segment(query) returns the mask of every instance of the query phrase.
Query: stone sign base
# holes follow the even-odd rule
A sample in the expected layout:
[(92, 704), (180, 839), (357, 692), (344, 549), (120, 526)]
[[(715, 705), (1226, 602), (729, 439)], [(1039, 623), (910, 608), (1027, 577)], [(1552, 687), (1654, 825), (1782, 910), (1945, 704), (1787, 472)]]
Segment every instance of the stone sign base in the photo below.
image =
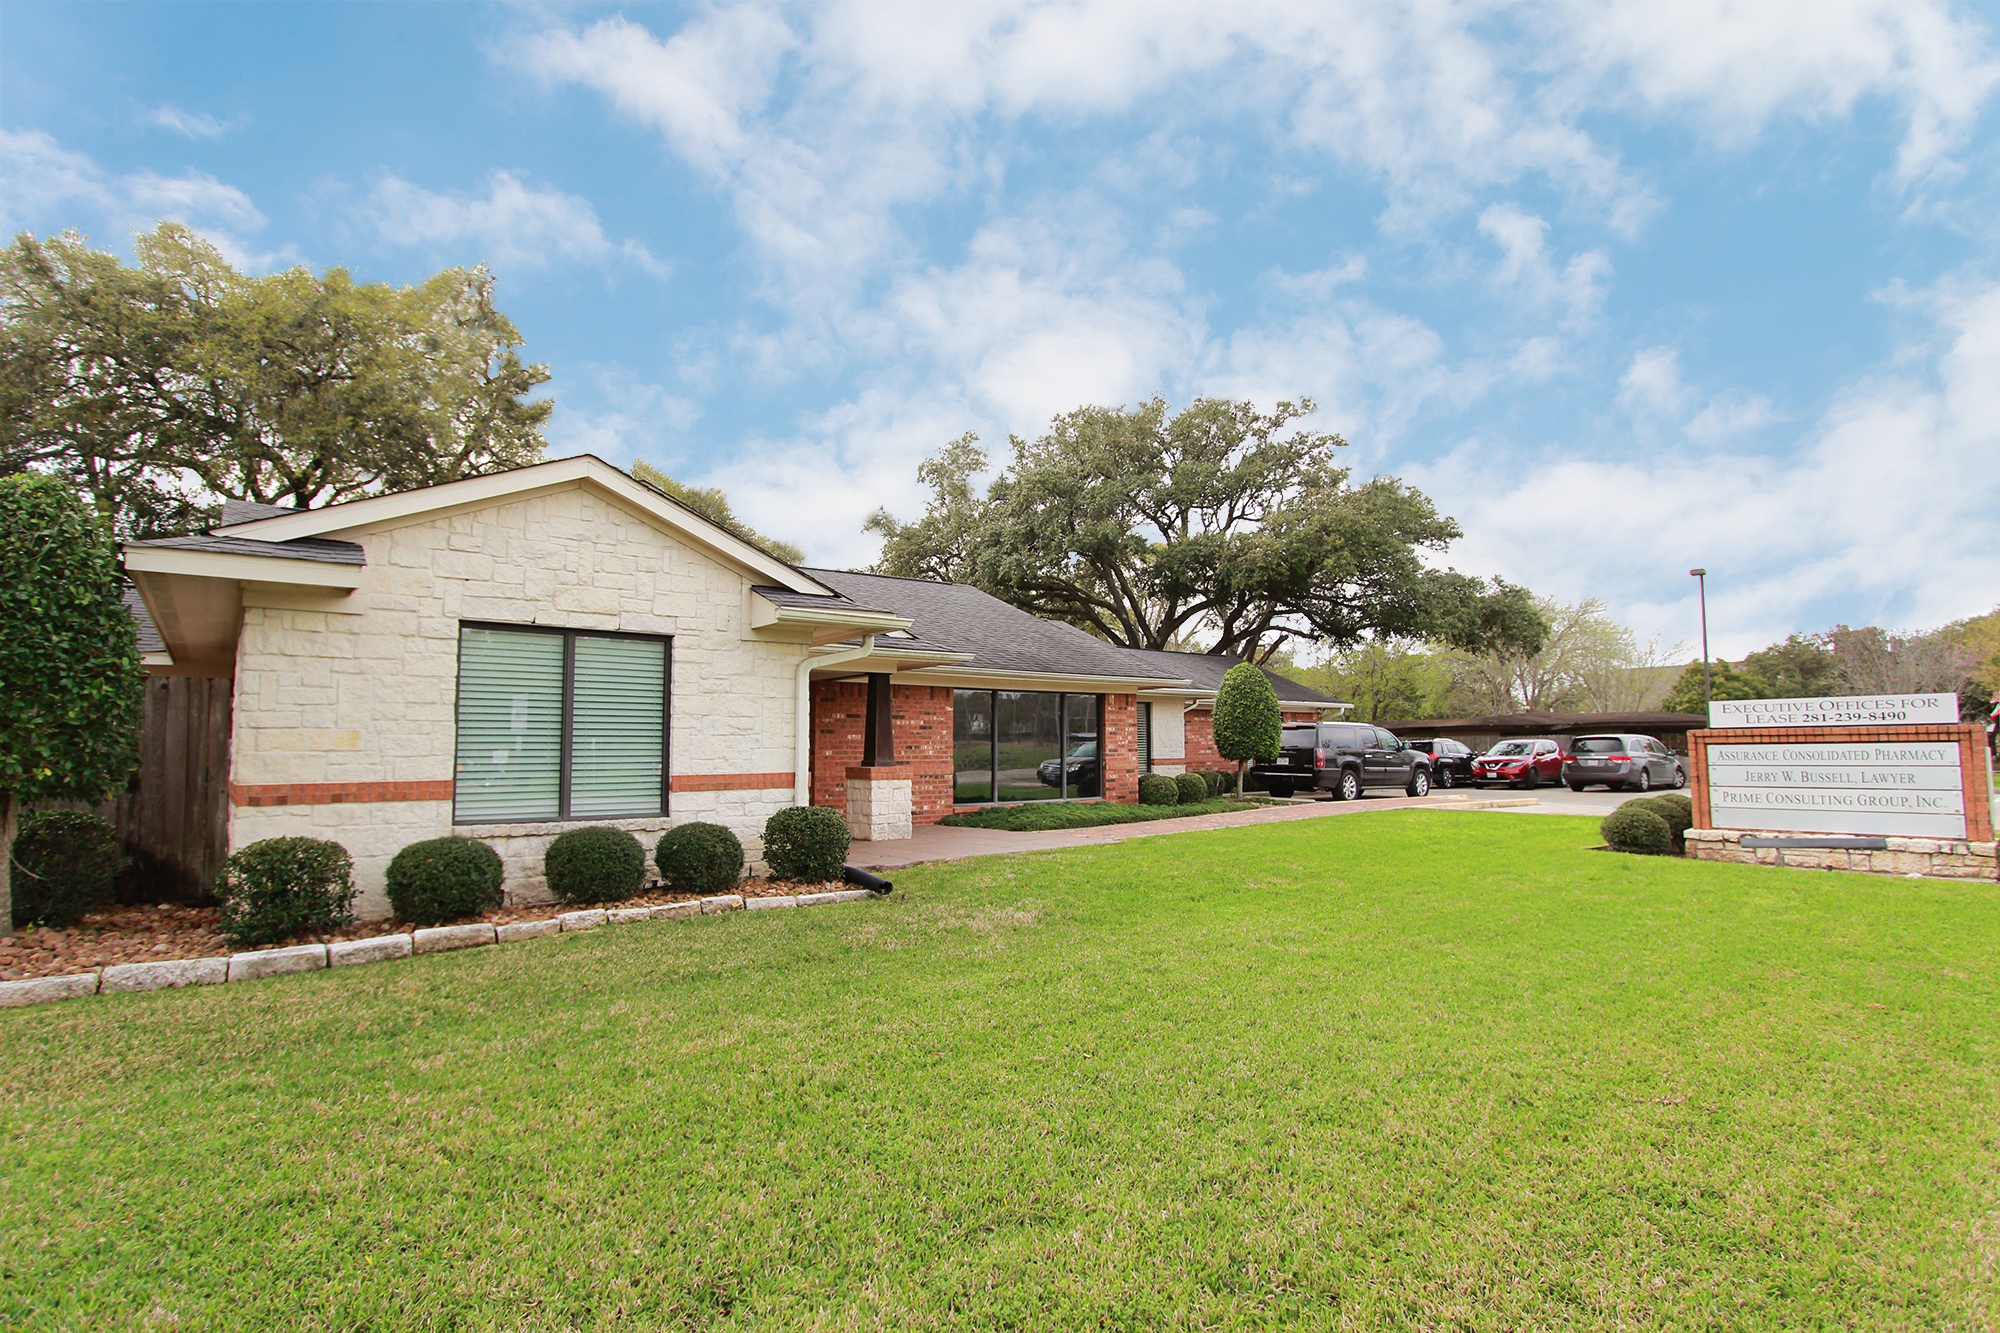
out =
[(1802, 847), (1743, 847), (1742, 839), (1782, 839), (1806, 837), (1796, 832), (1702, 829), (1689, 829), (1685, 835), (1687, 854), (1695, 859), (1770, 865), (1982, 881), (2000, 881), (2000, 860), (1996, 860), (1996, 842), (1928, 838), (1886, 837), (1887, 850)]
[(855, 841), (874, 841), (908, 839), (913, 836), (913, 786), (910, 767), (906, 766), (855, 766), (846, 768), (846, 822)]

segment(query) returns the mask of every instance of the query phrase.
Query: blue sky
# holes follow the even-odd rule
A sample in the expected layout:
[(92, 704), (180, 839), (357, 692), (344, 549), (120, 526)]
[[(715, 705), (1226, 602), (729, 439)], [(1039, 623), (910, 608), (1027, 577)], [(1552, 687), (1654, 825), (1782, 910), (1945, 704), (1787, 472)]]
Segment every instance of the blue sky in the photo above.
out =
[(997, 450), (1079, 403), (1312, 396), (1359, 474), (1396, 474), (1430, 492), (1468, 533), (1444, 561), (1570, 600), (1597, 596), (1644, 635), (1693, 641), (1692, 564), (1709, 567), (1714, 642), (1731, 655), (1838, 622), (1922, 628), (2000, 604), (2000, 196), (1993, 106), (2000, 62), (1991, 11), (1937, 3), (1686, 3), (962, 5), (954, 6), (0, 5), (0, 219), (10, 231), (78, 228), (115, 250), (161, 216), (189, 221), (251, 268), (344, 265), (365, 279), (411, 282), (448, 263), (489, 262), (532, 356), (553, 370), (553, 450), (646, 459), (689, 481), (724, 485), (748, 520), (833, 565), (872, 559), (860, 522), (877, 504), (914, 516), (918, 460), (968, 429)]

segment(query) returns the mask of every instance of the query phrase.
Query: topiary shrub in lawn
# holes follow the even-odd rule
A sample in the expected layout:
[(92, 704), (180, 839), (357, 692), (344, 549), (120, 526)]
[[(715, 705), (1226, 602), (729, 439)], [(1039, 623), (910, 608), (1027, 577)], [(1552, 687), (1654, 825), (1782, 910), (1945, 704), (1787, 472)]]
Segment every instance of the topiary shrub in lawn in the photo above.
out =
[(644, 882), (646, 857), (643, 847), (630, 832), (603, 826), (588, 826), (564, 832), (552, 841), (545, 854), (544, 869), (550, 891), (563, 902), (590, 903), (618, 900), (637, 894)]
[(1219, 774), (1214, 771), (1203, 771), (1199, 775), (1204, 781), (1206, 792), (1206, 799), (1214, 799), (1221, 794), (1222, 788)]
[(1175, 779), (1177, 787), (1178, 803), (1184, 805), (1200, 804), (1209, 799), (1210, 788), (1208, 783), (1200, 773), (1182, 773)]
[(12, 923), (17, 926), (35, 924), (63, 928), (83, 914), (109, 901), (115, 878), (125, 863), (112, 824), (97, 815), (77, 810), (48, 810), (31, 813), (21, 820), (13, 852), (13, 890)]
[(1179, 803), (1179, 789), (1175, 777), (1163, 774), (1144, 774), (1139, 779), (1139, 803), (1144, 805), (1171, 806)]
[(1237, 761), (1239, 780), (1250, 761), (1277, 759), (1281, 748), (1282, 712), (1274, 690), (1261, 668), (1247, 662), (1239, 662), (1223, 674), (1211, 716), (1212, 737), (1218, 753), (1224, 758)]
[(397, 919), (423, 926), (490, 911), (502, 905), (504, 869), (500, 856), (490, 845), (468, 837), (449, 836), (414, 843), (399, 850), (386, 871), (387, 895)]
[(774, 878), (810, 882), (840, 880), (852, 836), (842, 815), (828, 807), (792, 807), (778, 811), (766, 822), (763, 838), (763, 857)]
[(1234, 771), (1226, 770), (1215, 771), (1212, 775), (1216, 783), (1216, 795), (1231, 795), (1237, 792), (1237, 775)]
[(741, 879), (745, 860), (742, 846), (735, 834), (726, 828), (712, 823), (692, 822), (671, 829), (661, 837), (655, 849), (654, 860), (664, 884), (673, 891), (703, 895), (715, 895), (727, 892)]
[(304, 837), (265, 839), (232, 853), (216, 880), (215, 892), (221, 901), (218, 929), (233, 942), (246, 945), (266, 944), (302, 934), (329, 931), (353, 922), (354, 887), (351, 856), (340, 843)]
[(1634, 853), (1665, 854), (1671, 850), (1672, 838), (1668, 825), (1657, 813), (1628, 803), (1607, 816), (1601, 823), (1601, 833), (1606, 843), (1615, 850)]
[(1623, 803), (1622, 808), (1634, 806), (1651, 811), (1660, 817), (1668, 826), (1673, 846), (1677, 849), (1684, 847), (1685, 834), (1693, 825), (1693, 809), (1691, 799), (1683, 795), (1670, 793)]

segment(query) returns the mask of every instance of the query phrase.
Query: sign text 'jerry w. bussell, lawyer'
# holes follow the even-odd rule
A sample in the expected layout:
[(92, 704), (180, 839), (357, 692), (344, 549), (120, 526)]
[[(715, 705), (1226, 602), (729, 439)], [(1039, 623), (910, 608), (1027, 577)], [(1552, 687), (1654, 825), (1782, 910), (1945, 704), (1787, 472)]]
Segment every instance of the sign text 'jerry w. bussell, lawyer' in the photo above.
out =
[(1958, 696), (1952, 693), (1925, 693), (1834, 697), (1712, 701), (1709, 706), (1709, 726), (1713, 728), (1820, 727), (1957, 723), (1959, 719)]
[(1956, 743), (1712, 744), (1707, 747), (1709, 808), (1712, 828), (1779, 830), (1812, 833), (1961, 838), (1965, 832), (1960, 746)]

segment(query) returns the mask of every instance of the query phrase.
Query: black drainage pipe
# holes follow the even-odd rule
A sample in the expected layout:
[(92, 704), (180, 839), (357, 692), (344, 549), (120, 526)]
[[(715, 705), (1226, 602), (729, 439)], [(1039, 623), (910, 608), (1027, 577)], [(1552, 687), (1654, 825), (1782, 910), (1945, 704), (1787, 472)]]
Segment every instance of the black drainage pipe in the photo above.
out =
[(844, 881), (869, 890), (879, 895), (886, 895), (893, 891), (893, 883), (869, 872), (850, 865), (843, 868)]

